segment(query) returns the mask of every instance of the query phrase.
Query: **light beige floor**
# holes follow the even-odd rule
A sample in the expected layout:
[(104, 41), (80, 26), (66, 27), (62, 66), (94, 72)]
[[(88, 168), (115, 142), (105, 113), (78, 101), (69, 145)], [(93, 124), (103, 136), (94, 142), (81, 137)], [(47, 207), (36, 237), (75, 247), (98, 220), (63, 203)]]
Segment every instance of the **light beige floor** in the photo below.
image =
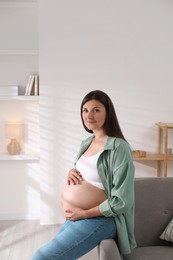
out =
[[(54, 237), (59, 228), (59, 225), (40, 225), (39, 220), (16, 220), (8, 221), (4, 220), (0, 222), (0, 260), (31, 260), (31, 257), (34, 251), (41, 246), (46, 242)], [(98, 260), (97, 254), (97, 250), (96, 248), (84, 256), (79, 259), (81, 260)], [(70, 256), (69, 259), (70, 260)]]

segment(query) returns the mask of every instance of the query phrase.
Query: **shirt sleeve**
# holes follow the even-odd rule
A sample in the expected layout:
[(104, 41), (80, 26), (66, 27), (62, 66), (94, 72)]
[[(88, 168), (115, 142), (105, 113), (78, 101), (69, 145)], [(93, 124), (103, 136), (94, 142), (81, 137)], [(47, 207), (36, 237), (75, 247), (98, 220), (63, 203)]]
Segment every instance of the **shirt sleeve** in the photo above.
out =
[[(113, 163), (112, 177), (111, 180), (108, 185), (108, 199), (99, 205), (99, 209), (102, 214), (107, 217), (114, 216), (125, 213), (134, 205), (134, 167), (133, 162), (130, 156), (129, 157), (126, 153), (120, 152), (118, 152), (114, 158)], [(115, 161), (115, 166), (114, 164)]]

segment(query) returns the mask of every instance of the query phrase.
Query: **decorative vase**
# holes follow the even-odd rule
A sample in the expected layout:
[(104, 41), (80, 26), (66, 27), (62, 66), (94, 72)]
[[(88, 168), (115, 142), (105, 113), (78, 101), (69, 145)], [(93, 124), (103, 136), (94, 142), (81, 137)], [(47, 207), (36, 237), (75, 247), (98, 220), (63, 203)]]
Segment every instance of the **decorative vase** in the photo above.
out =
[(11, 139), (10, 143), (7, 145), (7, 151), (8, 151), (10, 155), (16, 155), (20, 154), (21, 150), (20, 144), (18, 143), (16, 139)]

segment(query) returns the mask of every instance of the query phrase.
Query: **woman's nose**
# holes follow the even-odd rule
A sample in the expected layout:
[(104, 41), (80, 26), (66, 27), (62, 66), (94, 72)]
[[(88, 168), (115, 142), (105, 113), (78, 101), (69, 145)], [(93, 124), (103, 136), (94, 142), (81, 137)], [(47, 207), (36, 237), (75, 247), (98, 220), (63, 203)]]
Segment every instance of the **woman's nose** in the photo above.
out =
[(91, 111), (89, 112), (88, 113), (88, 118), (93, 118), (93, 112)]

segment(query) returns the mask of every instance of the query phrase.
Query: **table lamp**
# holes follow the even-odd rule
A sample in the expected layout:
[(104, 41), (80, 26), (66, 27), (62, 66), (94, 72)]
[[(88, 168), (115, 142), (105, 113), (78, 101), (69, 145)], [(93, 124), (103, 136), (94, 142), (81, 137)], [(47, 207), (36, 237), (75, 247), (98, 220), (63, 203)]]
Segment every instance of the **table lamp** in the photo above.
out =
[(16, 155), (20, 154), (21, 150), (20, 141), (23, 137), (24, 131), (24, 125), (20, 123), (7, 123), (5, 126), (5, 134), (6, 138), (11, 139), (10, 143), (7, 146), (7, 150), (10, 155)]

